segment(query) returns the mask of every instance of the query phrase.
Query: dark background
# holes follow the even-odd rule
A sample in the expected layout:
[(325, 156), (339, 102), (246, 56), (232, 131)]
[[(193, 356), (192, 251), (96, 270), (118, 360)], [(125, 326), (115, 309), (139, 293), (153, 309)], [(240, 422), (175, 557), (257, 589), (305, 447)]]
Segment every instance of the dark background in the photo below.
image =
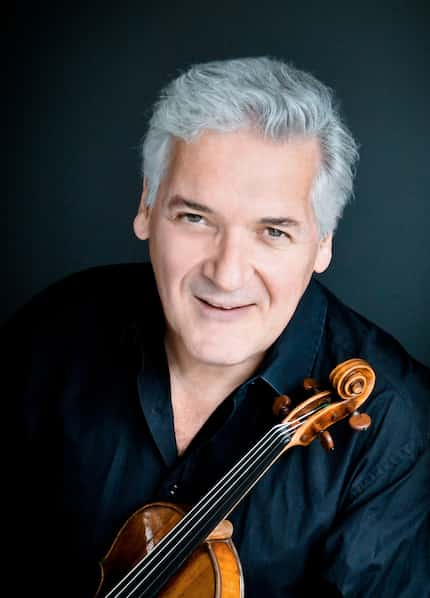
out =
[(160, 87), (192, 62), (263, 54), (283, 58), (316, 75), (336, 91), (348, 124), (362, 147), (354, 202), (348, 207), (335, 240), (335, 253), (331, 268), (321, 279), (343, 300), (393, 334), (416, 357), (430, 366), (429, 265), (430, 168), (429, 163), (430, 22), (428, 1), (346, 2), (233, 1), (124, 2), (17, 3), (3, 15), (6, 94), (9, 108), (3, 114), (5, 129), (3, 147), (7, 195), (0, 208), (5, 249), (0, 263), (2, 285), (0, 319), (4, 319), (42, 288), (67, 274), (94, 265), (147, 259), (145, 244), (134, 239), (131, 224), (138, 202), (141, 184), (139, 147), (151, 105)]

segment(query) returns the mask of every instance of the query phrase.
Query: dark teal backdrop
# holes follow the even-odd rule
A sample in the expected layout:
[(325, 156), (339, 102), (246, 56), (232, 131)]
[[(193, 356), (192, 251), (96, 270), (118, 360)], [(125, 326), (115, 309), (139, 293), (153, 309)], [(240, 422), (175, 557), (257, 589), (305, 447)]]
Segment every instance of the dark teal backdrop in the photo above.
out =
[(348, 208), (336, 238), (334, 260), (323, 280), (346, 302), (396, 336), (414, 356), (430, 365), (429, 270), (430, 173), (429, 160), (430, 24), (428, 2), (407, 1), (367, 2), (231, 1), (133, 2), (94, 2), (48, 3), (20, 2), (3, 18), (6, 25), (7, 93), (10, 100), (6, 114), (3, 147), (7, 195), (1, 206), (5, 249), (2, 255), (0, 319), (4, 319), (39, 290), (68, 273), (99, 264), (147, 259), (145, 246), (133, 238), (131, 225), (141, 188), (139, 147), (149, 109), (161, 85), (192, 62), (262, 54), (280, 57), (314, 73), (336, 90), (349, 125), (362, 146), (354, 203)]

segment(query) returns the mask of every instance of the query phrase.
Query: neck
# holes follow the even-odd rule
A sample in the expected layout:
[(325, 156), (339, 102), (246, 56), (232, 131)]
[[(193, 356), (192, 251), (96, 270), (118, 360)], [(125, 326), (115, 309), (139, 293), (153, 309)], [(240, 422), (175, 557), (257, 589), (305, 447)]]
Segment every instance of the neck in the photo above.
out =
[(167, 337), (165, 343), (168, 364), (171, 380), (175, 381), (177, 385), (192, 396), (198, 397), (202, 400), (209, 400), (209, 396), (218, 397), (218, 404), (253, 374), (261, 362), (264, 355), (257, 355), (253, 358), (237, 364), (210, 364), (199, 362), (185, 353), (178, 350)]
[(171, 343), (166, 339), (166, 350), (169, 369), (171, 397), (173, 412), (175, 434), (178, 454), (182, 454), (206, 421), (222, 402), (242, 383), (253, 373), (261, 360), (250, 363), (226, 366), (198, 363), (175, 351)]

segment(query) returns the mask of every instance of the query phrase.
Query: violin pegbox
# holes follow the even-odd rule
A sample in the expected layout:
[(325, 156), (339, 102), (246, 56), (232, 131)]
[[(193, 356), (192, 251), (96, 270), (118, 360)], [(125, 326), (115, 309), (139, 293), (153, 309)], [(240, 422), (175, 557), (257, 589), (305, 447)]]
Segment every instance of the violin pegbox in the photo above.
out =
[(287, 447), (298, 445), (306, 446), (318, 437), (323, 447), (330, 452), (334, 447), (333, 439), (327, 429), (337, 422), (348, 417), (351, 428), (357, 431), (367, 430), (371, 423), (371, 419), (367, 414), (358, 412), (359, 407), (367, 400), (375, 385), (375, 373), (368, 363), (362, 359), (354, 358), (341, 363), (332, 370), (329, 377), (331, 388), (326, 390), (321, 390), (318, 383), (312, 379), (306, 378), (303, 383), (305, 391), (314, 394), (291, 410), (291, 400), (284, 395), (276, 398), (273, 408), (274, 412), (280, 416), (287, 415), (282, 423), (288, 425), (293, 433)]

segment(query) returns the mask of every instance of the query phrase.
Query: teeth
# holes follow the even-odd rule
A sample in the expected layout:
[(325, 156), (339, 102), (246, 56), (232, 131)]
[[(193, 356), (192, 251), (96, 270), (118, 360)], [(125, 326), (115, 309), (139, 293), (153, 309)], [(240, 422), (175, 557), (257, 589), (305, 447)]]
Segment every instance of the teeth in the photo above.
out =
[(226, 310), (231, 310), (237, 308), (234, 306), (227, 306), (215, 304), (205, 300), (202, 300), (206, 303), (211, 306), (215, 308)]
[(235, 308), (233, 307), (223, 306), (210, 303), (210, 305), (216, 308), (227, 310), (230, 310)]

